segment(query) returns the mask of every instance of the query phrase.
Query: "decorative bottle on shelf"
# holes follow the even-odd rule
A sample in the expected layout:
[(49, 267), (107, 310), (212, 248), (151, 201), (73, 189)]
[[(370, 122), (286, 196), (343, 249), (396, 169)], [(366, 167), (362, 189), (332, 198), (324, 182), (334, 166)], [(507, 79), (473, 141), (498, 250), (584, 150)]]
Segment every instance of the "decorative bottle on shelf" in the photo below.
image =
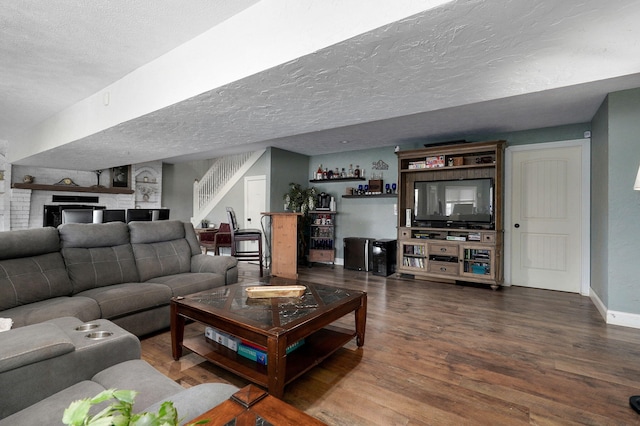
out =
[(342, 178), (346, 178), (347, 176), (345, 169), (346, 168), (342, 168), (341, 171), (340, 177)]
[(354, 176), (355, 178), (359, 178), (360, 176), (360, 172), (359, 165), (356, 165), (356, 167), (354, 171)]
[(325, 167), (322, 173), (322, 179), (327, 179), (328, 177), (328, 171), (326, 167)]
[(336, 212), (336, 204), (335, 197), (332, 196), (331, 198), (330, 205), (330, 211), (334, 212), (335, 210)]
[(317, 180), (321, 180), (323, 176), (322, 167), (322, 165), (320, 164), (316, 172), (315, 179)]
[(326, 178), (329, 179), (333, 179), (334, 177), (334, 173), (332, 169), (328, 169)]
[(350, 178), (354, 176), (354, 172), (352, 164), (350, 164), (348, 171), (348, 177), (350, 177)]

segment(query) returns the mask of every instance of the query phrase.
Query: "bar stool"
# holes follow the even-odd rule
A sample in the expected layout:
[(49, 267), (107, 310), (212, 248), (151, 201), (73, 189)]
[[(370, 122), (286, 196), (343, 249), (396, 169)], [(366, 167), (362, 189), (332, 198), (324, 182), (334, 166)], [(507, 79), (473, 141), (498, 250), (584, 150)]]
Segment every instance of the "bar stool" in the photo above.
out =
[[(260, 277), (263, 277), (262, 246), (262, 232), (258, 229), (239, 229), (234, 210), (230, 207), (226, 207), (227, 215), (230, 227), (231, 241), (231, 256), (235, 256), (238, 260), (249, 261), (258, 261), (260, 268)], [(238, 250), (237, 243), (245, 241), (257, 241), (258, 245), (258, 250)]]

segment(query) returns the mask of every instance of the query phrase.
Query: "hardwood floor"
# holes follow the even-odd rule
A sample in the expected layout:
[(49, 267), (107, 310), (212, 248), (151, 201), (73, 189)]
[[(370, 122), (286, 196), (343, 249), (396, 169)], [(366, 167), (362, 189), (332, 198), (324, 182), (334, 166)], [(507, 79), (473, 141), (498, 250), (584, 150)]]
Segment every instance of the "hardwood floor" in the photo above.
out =
[[(640, 417), (628, 405), (629, 396), (640, 393), (640, 329), (606, 325), (589, 298), (580, 295), (508, 286), (495, 292), (486, 287), (462, 286), (391, 277), (385, 278), (366, 273), (318, 265), (312, 268), (300, 267), (298, 279), (366, 291), (368, 295), (368, 314), (365, 346), (359, 350), (353, 341), (285, 388), (285, 401), (330, 425), (448, 425), (452, 424), (509, 425), (529, 424), (540, 425), (621, 425), (640, 424)], [(226, 382), (241, 387), (248, 383), (190, 353), (176, 362), (171, 359), (169, 331), (142, 339), (143, 357), (166, 375), (186, 387), (205, 382)], [(241, 282), (257, 279), (257, 266), (241, 263)], [(203, 326), (190, 323), (186, 334), (203, 333)], [(352, 328), (353, 316), (340, 320)]]

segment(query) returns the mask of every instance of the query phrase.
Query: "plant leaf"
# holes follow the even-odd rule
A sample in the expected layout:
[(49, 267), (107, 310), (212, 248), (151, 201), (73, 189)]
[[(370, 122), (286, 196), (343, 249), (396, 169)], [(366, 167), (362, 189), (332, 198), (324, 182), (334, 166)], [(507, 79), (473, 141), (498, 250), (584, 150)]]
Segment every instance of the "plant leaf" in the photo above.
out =
[(133, 404), (135, 398), (138, 393), (137, 391), (129, 390), (114, 390), (113, 392), (113, 396), (120, 401), (125, 402), (131, 404)]
[[(87, 424), (87, 426), (119, 426), (119, 424), (115, 421), (113, 416), (109, 416), (103, 418), (90, 420)], [(124, 423), (125, 426), (128, 423)]]
[(91, 403), (89, 399), (85, 399), (72, 402), (64, 411), (62, 420), (64, 424), (74, 426), (83, 425), (88, 413), (91, 406)]
[(90, 400), (91, 404), (91, 405), (95, 405), (113, 398), (113, 393), (116, 389), (108, 389), (101, 392), (95, 396)]

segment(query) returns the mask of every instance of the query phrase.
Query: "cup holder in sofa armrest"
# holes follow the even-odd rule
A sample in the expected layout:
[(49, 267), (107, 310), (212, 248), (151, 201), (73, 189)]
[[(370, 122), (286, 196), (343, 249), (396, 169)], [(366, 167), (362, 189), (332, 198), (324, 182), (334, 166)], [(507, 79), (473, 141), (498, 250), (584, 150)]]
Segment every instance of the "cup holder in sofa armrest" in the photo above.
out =
[(47, 323), (40, 323), (10, 330), (0, 333), (0, 373), (52, 358), (71, 352), (75, 351), (75, 345), (69, 336), (55, 324)]
[(87, 331), (92, 330), (96, 328), (100, 327), (100, 325), (96, 323), (87, 323), (80, 325), (75, 328), (76, 331)]
[(113, 335), (113, 332), (102, 330), (100, 331), (94, 331), (86, 335), (85, 337), (89, 339), (96, 340), (104, 339), (109, 337)]

